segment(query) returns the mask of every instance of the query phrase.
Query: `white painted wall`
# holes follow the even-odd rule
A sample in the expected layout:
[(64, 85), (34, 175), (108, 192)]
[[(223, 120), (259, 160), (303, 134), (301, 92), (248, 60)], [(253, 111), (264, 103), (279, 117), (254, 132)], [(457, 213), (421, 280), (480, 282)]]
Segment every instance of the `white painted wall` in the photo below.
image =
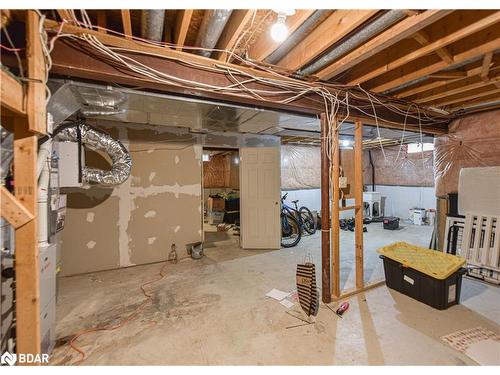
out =
[[(406, 220), (409, 216), (409, 209), (416, 207), (429, 209), (431, 208), (436, 209), (436, 204), (435, 187), (416, 187), (400, 186), (376, 185), (375, 190), (381, 193), (383, 198), (385, 196), (384, 215), (387, 216), (396, 216)], [(371, 192), (371, 185), (369, 189)]]
[[(381, 192), (383, 197), (385, 197), (385, 216), (396, 216), (406, 220), (409, 216), (409, 209), (416, 207), (429, 209), (430, 208), (436, 209), (435, 187), (416, 187), (398, 186), (376, 185), (376, 191)], [(291, 201), (297, 199), (299, 200), (298, 206), (305, 206), (312, 210), (320, 212), (321, 204), (321, 194), (320, 189), (305, 189), (301, 190), (283, 190), (282, 195), (288, 192), (286, 203), (292, 207)], [(354, 216), (354, 211), (341, 212), (341, 218)], [(353, 200), (347, 200), (348, 205), (354, 204)], [(368, 189), (371, 191), (371, 184)]]

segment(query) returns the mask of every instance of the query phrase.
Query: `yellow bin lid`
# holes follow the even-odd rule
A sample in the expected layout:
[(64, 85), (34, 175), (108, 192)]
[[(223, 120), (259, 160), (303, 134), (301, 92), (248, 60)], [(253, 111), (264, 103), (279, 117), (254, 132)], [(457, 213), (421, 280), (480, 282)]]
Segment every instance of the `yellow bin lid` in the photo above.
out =
[(424, 248), (404, 242), (397, 242), (379, 249), (376, 251), (384, 256), (400, 263), (405, 267), (411, 268), (437, 279), (445, 279), (462, 267), (465, 263), (464, 259), (454, 255), (448, 254), (438, 251)]

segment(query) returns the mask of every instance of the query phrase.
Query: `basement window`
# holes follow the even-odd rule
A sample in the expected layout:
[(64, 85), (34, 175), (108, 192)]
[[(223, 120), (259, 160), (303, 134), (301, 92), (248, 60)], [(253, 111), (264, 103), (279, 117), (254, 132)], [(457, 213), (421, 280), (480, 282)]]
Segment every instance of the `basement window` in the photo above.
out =
[(434, 144), (432, 143), (411, 143), (407, 145), (407, 153), (416, 153), (424, 151), (432, 151), (434, 148)]

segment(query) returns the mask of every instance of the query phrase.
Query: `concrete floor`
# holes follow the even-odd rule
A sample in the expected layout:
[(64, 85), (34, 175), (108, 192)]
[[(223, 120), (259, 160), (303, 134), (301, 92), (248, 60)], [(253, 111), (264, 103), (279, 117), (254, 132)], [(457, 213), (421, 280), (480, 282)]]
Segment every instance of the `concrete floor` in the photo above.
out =
[[(305, 237), (297, 247), (272, 251), (258, 251), (242, 250), (234, 246), (222, 246), (207, 249), (205, 258), (197, 261), (188, 259), (166, 266), (164, 279), (148, 288), (153, 294), (152, 304), (148, 304), (139, 315), (124, 327), (110, 332), (90, 333), (76, 341), (87, 354), (86, 365), (267, 365), (336, 364), (451, 365), (476, 364), (467, 357), (441, 342), (439, 337), (463, 329), (482, 326), (500, 334), (500, 289), (471, 279), (463, 279), (462, 304), (441, 312), (382, 286), (349, 298), (350, 308), (341, 320), (322, 304), (315, 324), (289, 329), (285, 327), (302, 323), (284, 312), (286, 308), (277, 301), (264, 297), (273, 287), (287, 292), (295, 289), (295, 266), (310, 252), (319, 268), (320, 258), (320, 232), (313, 236)], [(113, 325), (131, 313), (145, 300), (139, 285), (156, 277), (162, 265), (154, 264), (59, 279), (57, 315), (59, 344), (51, 357), (51, 364), (71, 364), (80, 357), (65, 344), (76, 331), (98, 325)], [(365, 239), (366, 280), (377, 280), (383, 277), (382, 263), (374, 249), (392, 242), (402, 240), (428, 246), (431, 228), (407, 225), (400, 231), (385, 232), (378, 223), (369, 224)], [(347, 288), (353, 284), (353, 232), (341, 232), (342, 266), (342, 286)], [(300, 309), (296, 304), (292, 309)]]

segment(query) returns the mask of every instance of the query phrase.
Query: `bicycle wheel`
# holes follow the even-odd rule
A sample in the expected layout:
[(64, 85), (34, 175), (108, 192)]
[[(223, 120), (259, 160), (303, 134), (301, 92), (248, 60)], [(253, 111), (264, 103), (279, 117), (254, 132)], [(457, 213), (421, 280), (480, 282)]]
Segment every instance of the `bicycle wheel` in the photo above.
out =
[(288, 214), (282, 214), (281, 219), (281, 226), (282, 232), (281, 243), (282, 247), (288, 248), (296, 246), (299, 242), (301, 238), (301, 232), (299, 224), (297, 220), (292, 215)]
[(311, 212), (308, 208), (303, 206), (299, 210), (299, 212), (301, 216), (303, 224), (303, 227), (306, 232), (311, 235), (315, 233), (316, 231), (316, 223), (314, 217)]

